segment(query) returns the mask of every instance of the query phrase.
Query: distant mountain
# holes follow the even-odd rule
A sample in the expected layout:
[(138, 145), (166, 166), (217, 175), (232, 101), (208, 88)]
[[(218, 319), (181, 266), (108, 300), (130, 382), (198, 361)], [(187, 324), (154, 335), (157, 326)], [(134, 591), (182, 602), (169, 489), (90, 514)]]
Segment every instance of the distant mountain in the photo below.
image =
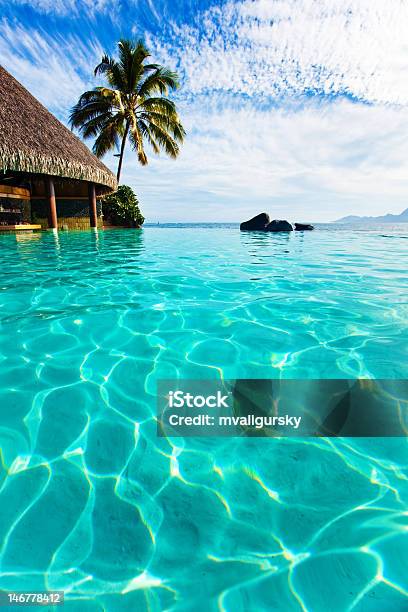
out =
[(372, 217), (374, 216), (361, 216), (351, 215), (338, 219), (335, 223), (353, 223), (357, 222), (366, 223), (397, 223), (408, 222), (408, 208), (398, 215), (389, 214), (382, 216)]

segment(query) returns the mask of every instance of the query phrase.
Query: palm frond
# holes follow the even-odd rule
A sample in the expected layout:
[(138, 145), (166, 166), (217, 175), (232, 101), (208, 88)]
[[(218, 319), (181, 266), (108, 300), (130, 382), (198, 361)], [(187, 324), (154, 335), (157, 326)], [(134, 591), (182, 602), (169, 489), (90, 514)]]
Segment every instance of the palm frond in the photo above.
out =
[(143, 73), (143, 62), (149, 55), (149, 53), (143, 42), (140, 40), (135, 44), (131, 41), (123, 39), (118, 42), (119, 54), (119, 64), (123, 75), (124, 85), (123, 90), (129, 93), (135, 91), (137, 85)]
[(140, 85), (138, 89), (138, 95), (143, 98), (150, 96), (157, 93), (168, 95), (169, 89), (174, 90), (179, 87), (178, 75), (176, 73), (161, 67), (145, 78), (145, 79)]
[(166, 153), (170, 157), (174, 159), (178, 156), (179, 152), (179, 148), (177, 142), (167, 130), (165, 125), (161, 125), (159, 122), (155, 121), (149, 120), (148, 125), (150, 131), (152, 135), (155, 140), (159, 145)]
[(155, 154), (159, 154), (160, 152), (160, 148), (159, 146), (153, 137), (152, 133), (147, 125), (143, 120), (139, 120), (138, 122), (138, 126), (139, 130), (142, 135), (150, 145), (152, 148)]
[(72, 128), (78, 128), (80, 133), (86, 138), (92, 135), (97, 135), (88, 131), (87, 126), (89, 122), (99, 117), (111, 115), (114, 108), (114, 96), (108, 96), (98, 90), (84, 92), (76, 104), (71, 110), (69, 121)]
[(168, 116), (175, 116), (177, 115), (175, 103), (167, 98), (161, 97), (150, 97), (145, 99), (139, 103), (138, 108), (139, 109), (146, 112), (159, 112)]
[(182, 143), (186, 134), (176, 110), (176, 105), (167, 97), (168, 92), (179, 88), (179, 78), (176, 73), (158, 64), (145, 62), (150, 55), (142, 39), (135, 42), (123, 39), (118, 42), (118, 60), (105, 53), (95, 70), (95, 75), (102, 75), (106, 78), (107, 86), (97, 87), (82, 94), (77, 103), (71, 110), (70, 121), (72, 128), (77, 128), (84, 138), (95, 138), (93, 150), (100, 157), (116, 146), (121, 150), (118, 172), (120, 175), (125, 141), (128, 139), (136, 152), (140, 163), (145, 166), (148, 162), (143, 143), (148, 143), (156, 155), (162, 150), (173, 159), (179, 155), (178, 143)]
[[(119, 117), (114, 115), (110, 111), (99, 115), (90, 119), (84, 123), (81, 129), (81, 135), (85, 138), (97, 137), (100, 131), (104, 129), (105, 125), (110, 122), (114, 122), (117, 126), (117, 131), (120, 136), (121, 132), (119, 121)], [(124, 116), (122, 119), (124, 125)]]
[(117, 149), (119, 146), (119, 137), (118, 126), (115, 120), (110, 119), (106, 122), (100, 127), (99, 134), (95, 141), (93, 148), (94, 154), (98, 157), (102, 157), (109, 151), (116, 147)]
[(183, 143), (186, 133), (177, 115), (178, 114), (169, 116), (165, 114), (158, 111), (150, 111), (145, 113), (140, 113), (140, 119), (144, 121), (151, 122), (163, 129), (169, 132), (172, 137), (178, 142)]
[(145, 74), (149, 73), (147, 72), (155, 71), (160, 68), (161, 68), (160, 64), (144, 64), (143, 67), (143, 73)]
[(137, 152), (138, 160), (143, 166), (148, 164), (148, 160), (143, 146), (143, 139), (138, 125), (136, 121), (133, 121), (130, 127), (129, 135), (129, 139), (133, 148)]
[(106, 54), (101, 58), (101, 62), (95, 67), (94, 72), (95, 77), (99, 74), (105, 74), (107, 70), (109, 70), (111, 66), (115, 63), (116, 63), (114, 59), (108, 55)]
[(82, 124), (92, 119), (108, 112), (112, 112), (112, 108), (110, 104), (89, 103), (89, 104), (82, 106), (76, 106), (72, 109), (70, 117), (70, 123), (72, 127), (76, 127), (80, 129)]
[(110, 86), (116, 89), (120, 90), (124, 88), (124, 80), (120, 65), (112, 58), (108, 55), (104, 55), (100, 63), (95, 67), (94, 71), (95, 77), (99, 74), (103, 74), (106, 78)]

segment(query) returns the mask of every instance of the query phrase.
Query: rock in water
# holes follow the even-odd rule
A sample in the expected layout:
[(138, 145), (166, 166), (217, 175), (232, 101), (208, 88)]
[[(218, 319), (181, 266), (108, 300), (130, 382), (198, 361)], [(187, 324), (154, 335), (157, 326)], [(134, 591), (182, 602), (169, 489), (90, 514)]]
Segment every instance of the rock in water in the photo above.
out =
[(264, 231), (266, 227), (270, 221), (270, 216), (266, 213), (261, 213), (256, 216), (245, 222), (241, 223), (240, 228), (241, 231), (260, 230)]
[(313, 230), (314, 228), (314, 226), (310, 224), (307, 224), (295, 223), (295, 230), (300, 231)]
[(266, 226), (265, 230), (271, 232), (284, 232), (293, 231), (293, 227), (292, 226), (288, 221), (284, 220), (273, 220)]

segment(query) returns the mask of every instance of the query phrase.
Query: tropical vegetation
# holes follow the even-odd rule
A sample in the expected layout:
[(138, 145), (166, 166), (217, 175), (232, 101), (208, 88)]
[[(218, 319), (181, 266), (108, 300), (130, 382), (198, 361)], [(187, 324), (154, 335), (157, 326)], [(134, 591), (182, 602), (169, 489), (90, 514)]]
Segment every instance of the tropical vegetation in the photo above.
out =
[(140, 211), (138, 200), (131, 187), (125, 185), (121, 185), (116, 192), (105, 197), (102, 202), (102, 210), (104, 219), (112, 225), (139, 227), (143, 224), (144, 218)]
[(167, 97), (170, 91), (179, 88), (178, 74), (158, 64), (148, 62), (150, 54), (142, 40), (135, 42), (121, 39), (118, 44), (118, 60), (105, 54), (95, 69), (95, 75), (103, 75), (106, 79), (108, 86), (99, 86), (82, 94), (75, 106), (71, 109), (70, 122), (72, 128), (76, 128), (84, 138), (95, 138), (93, 151), (99, 158), (115, 148), (119, 151), (118, 156), (117, 180), (120, 180), (125, 149), (128, 140), (136, 153), (140, 164), (146, 165), (148, 160), (145, 148), (147, 143), (156, 155), (162, 150), (173, 159), (179, 155), (179, 144), (183, 142), (185, 131), (182, 125), (174, 103)]

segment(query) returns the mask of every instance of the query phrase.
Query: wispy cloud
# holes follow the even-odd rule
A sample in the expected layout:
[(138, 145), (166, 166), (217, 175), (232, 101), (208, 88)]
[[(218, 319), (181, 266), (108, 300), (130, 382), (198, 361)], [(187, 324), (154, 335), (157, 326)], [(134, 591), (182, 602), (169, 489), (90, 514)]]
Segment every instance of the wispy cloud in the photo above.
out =
[(250, 103), (239, 108), (225, 107), (203, 109), (199, 103), (186, 105), (182, 110), (189, 135), (179, 160), (175, 162), (152, 160), (148, 168), (138, 169), (134, 153), (128, 151), (124, 180), (134, 185), (143, 203), (148, 218), (152, 220), (240, 220), (265, 209), (277, 218), (286, 217), (296, 220), (332, 220), (344, 214), (361, 213), (399, 212), (405, 207), (408, 190), (407, 160), (408, 156), (408, 113), (392, 107), (359, 105), (346, 100), (309, 102), (296, 109), (275, 108), (268, 110), (254, 109)]
[[(108, 9), (112, 10), (112, 4), (116, 4), (115, 0), (13, 0), (14, 6), (29, 7), (41, 13), (65, 16), (77, 17), (84, 13), (88, 15), (103, 12)], [(0, 5), (9, 5), (9, 0), (0, 0)]]
[(194, 94), (204, 93), (216, 89), (231, 93), (253, 96), (271, 96), (277, 98), (311, 92), (327, 95), (347, 94), (369, 102), (388, 102), (406, 104), (408, 100), (408, 81), (406, 74), (408, 59), (408, 4), (402, 0), (306, 0), (245, 0), (241, 2), (229, 2), (198, 13), (192, 23), (184, 24), (182, 20), (162, 24), (164, 32), (159, 35), (148, 35), (149, 44), (165, 63), (177, 65), (186, 79), (188, 90)]
[[(183, 74), (185, 103), (181, 108), (188, 125), (189, 135), (180, 160), (172, 168), (153, 162), (153, 170), (135, 179), (151, 213), (159, 218), (187, 218), (179, 203), (188, 201), (188, 214), (193, 218), (208, 218), (202, 203), (212, 203), (211, 215), (218, 220), (242, 219), (265, 208), (277, 216), (330, 220), (357, 211), (368, 214), (399, 211), (406, 207), (407, 180), (408, 80), (405, 75), (408, 62), (408, 6), (399, 0), (384, 3), (380, 0), (244, 0), (213, 5), (185, 21), (181, 18), (163, 21), (160, 33), (147, 33), (147, 41), (160, 61), (178, 69)], [(164, 206), (157, 201), (158, 184), (162, 179)], [(177, 177), (170, 196), (168, 188), (171, 176)], [(156, 183), (150, 195), (149, 180)]]
[(38, 28), (26, 27), (11, 21), (4, 19), (0, 23), (0, 56), (2, 65), (7, 69), (44, 104), (61, 119), (66, 122), (68, 118), (70, 108), (85, 89), (94, 85), (92, 70), (99, 60), (102, 54), (102, 48), (96, 40), (85, 41), (75, 34), (55, 34), (51, 35)]

